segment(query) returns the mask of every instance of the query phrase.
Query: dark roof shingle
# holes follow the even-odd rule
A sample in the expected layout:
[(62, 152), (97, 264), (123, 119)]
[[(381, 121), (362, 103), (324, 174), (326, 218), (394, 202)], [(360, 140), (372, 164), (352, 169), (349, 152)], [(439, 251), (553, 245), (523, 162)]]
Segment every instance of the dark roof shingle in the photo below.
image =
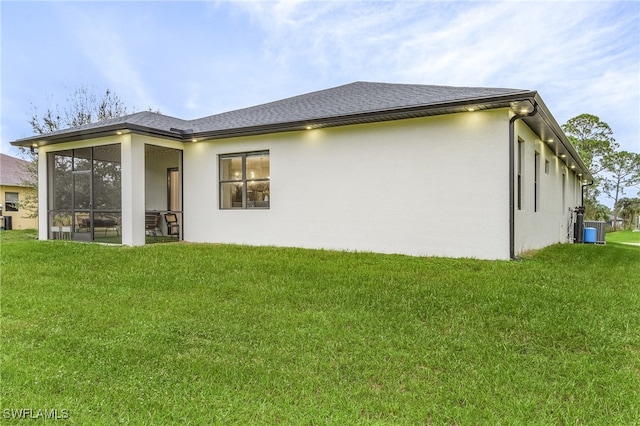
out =
[[(62, 140), (66, 137), (71, 138), (81, 135), (85, 136), (117, 128), (135, 128), (177, 138), (200, 134), (209, 137), (220, 137), (233, 134), (242, 134), (243, 130), (262, 127), (261, 132), (277, 131), (278, 125), (317, 120), (331, 121), (331, 126), (351, 123), (343, 120), (352, 116), (386, 112), (393, 112), (408, 108), (426, 108), (458, 102), (472, 102), (490, 101), (496, 98), (531, 94), (529, 90), (501, 88), (467, 87), (361, 82), (355, 82), (349, 84), (296, 96), (276, 101), (192, 120), (185, 120), (149, 111), (140, 112), (108, 120), (96, 122), (73, 128), (65, 129), (39, 136), (34, 136), (17, 141), (13, 144), (24, 146), (30, 142), (44, 139), (51, 140)], [(390, 115), (381, 114), (374, 118), (369, 117), (367, 121), (383, 121), (394, 118)]]
[(395, 110), (410, 107), (436, 105), (451, 102), (468, 100), (470, 101), (529, 92), (528, 90), (472, 87), (458, 87), (426, 85), (356, 82), (350, 84), (297, 96), (260, 105), (214, 115), (189, 121), (195, 132), (205, 132), (255, 126), (260, 126), (346, 116), (356, 114)]
[(98, 129), (106, 127), (121, 125), (135, 125), (150, 128), (154, 128), (168, 131), (172, 127), (184, 127), (189, 121), (149, 111), (143, 111), (107, 120), (98, 121), (71, 128), (63, 129), (41, 135), (47, 138), (72, 132), (89, 131), (93, 129)]

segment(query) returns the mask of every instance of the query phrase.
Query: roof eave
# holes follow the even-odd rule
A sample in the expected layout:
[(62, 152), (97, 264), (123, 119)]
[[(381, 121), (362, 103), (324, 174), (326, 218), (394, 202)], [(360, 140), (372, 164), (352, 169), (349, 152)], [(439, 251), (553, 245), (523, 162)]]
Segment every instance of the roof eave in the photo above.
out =
[(93, 139), (101, 137), (115, 136), (123, 134), (132, 133), (167, 138), (181, 141), (186, 140), (180, 133), (144, 126), (128, 123), (119, 123), (116, 124), (93, 128), (67, 132), (60, 134), (49, 135), (45, 134), (21, 139), (11, 142), (11, 145), (28, 148), (33, 147), (38, 147), (74, 141)]
[[(573, 164), (585, 181), (593, 178), (584, 163), (536, 91), (521, 91), (515, 93), (477, 98), (469, 98), (460, 100), (367, 111), (356, 113), (300, 120), (195, 132), (178, 132), (130, 123), (120, 123), (50, 135), (39, 135), (10, 142), (14, 146), (29, 148), (132, 133), (165, 138), (183, 142), (209, 140), (249, 136), (360, 124), (365, 124), (465, 112), (472, 108), (476, 110), (483, 110), (510, 107), (512, 102), (529, 100), (538, 104), (538, 114), (522, 119), (528, 126), (536, 129), (540, 137), (558, 156), (567, 155), (565, 162), (569, 168)], [(551, 138), (555, 142), (548, 142)]]
[(1, 182), (0, 181), (0, 186), (10, 187), (29, 188), (33, 188), (33, 186), (31, 185), (26, 184), (22, 183)]
[(568, 168), (572, 169), (576, 174), (581, 175), (582, 180), (593, 180), (593, 177), (574, 147), (541, 98), (536, 92), (535, 98), (533, 100), (538, 106), (538, 114), (522, 119), (530, 128), (539, 128), (538, 135), (545, 144), (560, 158), (564, 161)]
[(193, 138), (200, 140), (229, 138), (282, 132), (297, 131), (308, 129), (335, 127), (347, 125), (371, 123), (449, 114), (467, 112), (471, 106), (476, 110), (483, 110), (509, 107), (511, 102), (534, 98), (536, 91), (526, 91), (513, 94), (482, 98), (467, 99), (397, 108), (362, 112), (358, 113), (316, 118), (263, 125), (241, 127), (199, 132), (193, 133)]

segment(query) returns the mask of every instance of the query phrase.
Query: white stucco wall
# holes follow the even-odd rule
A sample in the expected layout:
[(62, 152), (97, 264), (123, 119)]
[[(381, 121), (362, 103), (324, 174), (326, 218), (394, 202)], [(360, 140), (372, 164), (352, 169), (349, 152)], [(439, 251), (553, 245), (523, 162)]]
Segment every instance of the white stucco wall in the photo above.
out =
[(145, 210), (165, 210), (168, 208), (167, 189), (167, 174), (169, 168), (178, 168), (181, 162), (180, 155), (181, 151), (177, 150), (165, 150), (159, 151), (151, 150), (147, 150), (145, 157)]
[[(121, 135), (39, 148), (43, 160), (50, 151), (118, 143), (122, 146), (122, 243), (132, 245), (144, 244), (144, 211), (166, 209), (166, 168), (181, 165), (183, 173), (183, 236), (186, 241), (305, 247), (439, 256), (509, 259), (508, 150), (509, 110), (501, 109), (389, 122), (192, 143), (184, 143), (139, 135)], [(581, 203), (581, 188), (579, 178), (521, 121), (516, 121), (514, 142), (517, 162), (518, 139), (523, 139), (522, 208), (515, 211), (515, 254), (568, 240), (573, 209)], [(219, 210), (219, 155), (265, 150), (270, 152), (270, 209), (242, 210)], [(534, 152), (540, 154), (538, 208), (534, 212)], [(47, 200), (47, 163), (40, 160), (40, 200)], [(40, 203), (39, 238), (47, 239), (47, 204)], [(145, 155), (145, 144), (177, 150), (169, 155)], [(184, 155), (181, 163), (179, 151), (183, 149)]]
[[(185, 144), (184, 154), (184, 239), (196, 242), (214, 242), (338, 249), (422, 255), (509, 259), (508, 160), (508, 111), (503, 109), (381, 123)], [(271, 176), (271, 208), (267, 210), (219, 210), (218, 155), (269, 149)]]
[[(523, 157), (523, 200), (521, 209), (515, 211), (515, 249), (516, 255), (528, 250), (537, 249), (553, 244), (568, 241), (567, 233), (572, 231), (570, 224), (573, 209), (581, 204), (581, 189), (579, 180), (573, 170), (569, 169), (563, 161), (555, 155), (551, 148), (547, 145), (521, 121), (516, 121), (515, 142), (516, 164), (518, 160), (518, 138), (522, 139), (524, 144)], [(538, 207), (536, 212), (534, 195), (535, 189), (535, 152), (540, 154), (539, 166), (539, 174)], [(549, 161), (548, 174), (545, 170), (545, 161)], [(565, 180), (564, 201), (563, 200), (563, 179)]]

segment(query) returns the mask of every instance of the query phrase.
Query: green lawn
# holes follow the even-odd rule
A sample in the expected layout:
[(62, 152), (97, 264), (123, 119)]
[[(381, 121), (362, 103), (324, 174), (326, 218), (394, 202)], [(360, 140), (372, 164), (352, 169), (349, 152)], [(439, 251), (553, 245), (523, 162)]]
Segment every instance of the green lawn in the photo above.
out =
[(640, 423), (640, 247), (613, 243), (605, 245), (560, 245), (541, 250), (519, 262), (427, 258), (311, 250), (178, 243), (133, 248), (57, 241), (35, 242), (32, 233), (1, 232), (1, 410), (5, 424), (27, 424), (10, 418), (17, 411), (38, 417), (38, 410), (51, 410), (68, 417), (62, 424), (100, 425), (231, 424), (419, 424), (560, 424), (623, 425)]
[(630, 230), (622, 231), (611, 232), (606, 234), (606, 243), (613, 242), (636, 243), (640, 243), (640, 231), (635, 232)]

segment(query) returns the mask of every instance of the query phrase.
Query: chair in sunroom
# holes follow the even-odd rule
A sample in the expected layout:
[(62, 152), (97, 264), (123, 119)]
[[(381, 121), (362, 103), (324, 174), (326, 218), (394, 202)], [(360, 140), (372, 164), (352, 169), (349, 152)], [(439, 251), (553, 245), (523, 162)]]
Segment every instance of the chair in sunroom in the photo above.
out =
[(145, 216), (145, 231), (146, 235), (153, 235), (155, 241), (157, 239), (158, 233), (162, 236), (162, 231), (159, 226), (160, 213), (146, 213)]
[(164, 216), (167, 228), (167, 235), (179, 237), (180, 231), (180, 227), (176, 213), (166, 213)]

